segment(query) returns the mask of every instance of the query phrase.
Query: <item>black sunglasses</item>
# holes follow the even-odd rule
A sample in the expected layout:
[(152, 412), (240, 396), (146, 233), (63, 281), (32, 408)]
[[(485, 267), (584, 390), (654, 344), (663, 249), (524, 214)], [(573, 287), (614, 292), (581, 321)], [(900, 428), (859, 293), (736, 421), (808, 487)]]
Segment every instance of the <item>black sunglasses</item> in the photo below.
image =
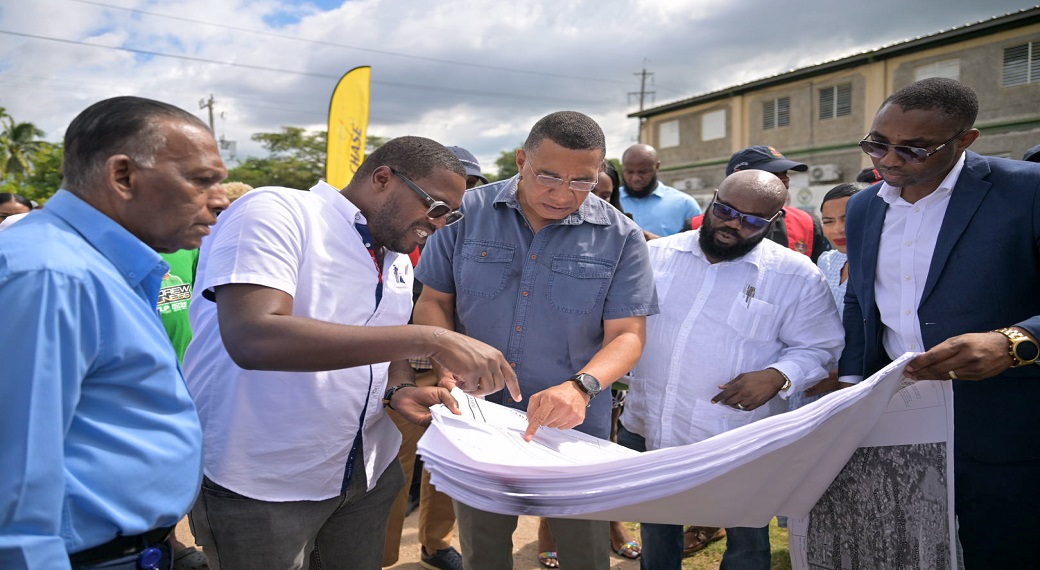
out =
[(742, 226), (754, 231), (759, 231), (765, 228), (774, 221), (785, 214), (782, 208), (770, 218), (765, 218), (755, 215), (744, 213), (730, 206), (718, 201), (718, 190), (716, 190), (711, 204), (713, 213), (717, 217), (726, 221), (730, 221), (739, 218)]
[(436, 200), (411, 180), (391, 167), (390, 170), (410, 187), (427, 205), (426, 217), (432, 221), (441, 219), (443, 218), (446, 226), (454, 224), (463, 219), (464, 214), (457, 210), (453, 210), (450, 205), (440, 200)]
[(874, 141), (865, 138), (858, 143), (863, 151), (871, 157), (880, 159), (887, 155), (890, 150), (894, 151), (898, 157), (907, 162), (918, 163), (923, 163), (930, 157), (944, 148), (968, 130), (966, 128), (961, 130), (952, 137), (931, 151), (924, 148), (893, 144)]

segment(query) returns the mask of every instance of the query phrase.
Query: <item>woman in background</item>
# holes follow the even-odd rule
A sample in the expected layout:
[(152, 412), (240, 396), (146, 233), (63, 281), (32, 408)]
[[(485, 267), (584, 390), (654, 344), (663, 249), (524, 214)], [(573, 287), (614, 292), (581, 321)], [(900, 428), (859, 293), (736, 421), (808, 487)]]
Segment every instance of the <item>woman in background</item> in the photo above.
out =
[(24, 214), (32, 211), (33, 205), (30, 200), (18, 194), (4, 192), (0, 194), (0, 222), (2, 222), (9, 216), (19, 214)]
[[(822, 253), (817, 263), (821, 271), (826, 278), (838, 309), (839, 317), (843, 313), (848, 274), (846, 237), (845, 232), (846, 208), (850, 197), (864, 187), (856, 183), (845, 183), (834, 187), (825, 195), (821, 204), (821, 220), (824, 235), (831, 245), (831, 249)], [(837, 370), (833, 369), (827, 378), (808, 389), (802, 394), (794, 394), (789, 401), (790, 410), (793, 410), (818, 399), (824, 394), (850, 386), (850, 384), (839, 382)]]

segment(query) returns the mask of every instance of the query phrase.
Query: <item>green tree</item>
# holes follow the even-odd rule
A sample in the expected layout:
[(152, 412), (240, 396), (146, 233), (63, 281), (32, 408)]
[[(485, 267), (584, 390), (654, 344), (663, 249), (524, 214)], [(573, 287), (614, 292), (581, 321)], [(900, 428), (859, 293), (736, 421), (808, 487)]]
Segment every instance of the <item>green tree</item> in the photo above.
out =
[(30, 122), (16, 122), (14, 118), (9, 115), (4, 108), (0, 107), (0, 180), (5, 184), (9, 182), (19, 183), (34, 170), (32, 158), (42, 141), (38, 140), (45, 133)]
[(252, 186), (283, 186), (301, 189), (309, 188), (325, 176), (325, 169), (327, 138), (327, 131), (317, 131), (309, 132), (304, 128), (283, 126), (280, 133), (256, 133), (250, 138), (260, 143), (270, 154), (266, 157), (250, 157), (229, 172), (229, 180), (244, 182)]
[(390, 139), (375, 135), (366, 135), (366, 153), (370, 154), (372, 152), (386, 143)]
[(499, 156), (494, 163), (497, 169), (497, 174), (490, 180), (494, 181), (506, 179), (516, 175), (518, 171), (516, 164), (516, 150), (519, 146), (515, 148), (508, 150), (501, 151)]
[(40, 141), (29, 159), (33, 166), (32, 172), (26, 175), (20, 182), (8, 181), (1, 186), (2, 191), (18, 193), (30, 199), (42, 204), (61, 187), (62, 181), (63, 144)]

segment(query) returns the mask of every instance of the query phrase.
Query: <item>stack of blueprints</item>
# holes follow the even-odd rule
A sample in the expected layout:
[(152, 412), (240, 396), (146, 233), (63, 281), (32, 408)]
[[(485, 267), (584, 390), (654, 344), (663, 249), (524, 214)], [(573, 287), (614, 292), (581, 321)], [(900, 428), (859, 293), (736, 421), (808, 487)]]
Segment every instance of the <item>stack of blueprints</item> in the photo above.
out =
[(441, 491), (472, 507), (496, 513), (730, 527), (763, 527), (775, 516), (805, 517), (882, 416), (895, 393), (908, 384), (902, 370), (913, 355), (908, 353), (856, 386), (839, 391), (798, 410), (764, 419), (695, 444), (641, 453), (572, 430), (540, 429), (531, 443), (522, 439), (528, 423), (524, 413), (454, 391), (464, 415), (455, 416), (442, 406), (434, 407), (434, 421), (418, 445), (433, 484)]

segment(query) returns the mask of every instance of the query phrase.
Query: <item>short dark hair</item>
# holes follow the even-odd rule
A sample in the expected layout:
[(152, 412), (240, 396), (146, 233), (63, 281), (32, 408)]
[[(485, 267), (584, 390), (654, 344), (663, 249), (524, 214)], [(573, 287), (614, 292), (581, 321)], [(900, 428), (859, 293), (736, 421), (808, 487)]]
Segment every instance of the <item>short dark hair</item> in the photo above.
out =
[(605, 137), (601, 127), (592, 119), (583, 113), (572, 111), (562, 111), (549, 114), (538, 121), (532, 128), (523, 146), (525, 152), (532, 152), (546, 138), (567, 149), (576, 150), (600, 150), (605, 156)]
[(446, 147), (431, 139), (415, 136), (401, 136), (388, 141), (367, 156), (355, 174), (354, 179), (360, 180), (370, 176), (379, 166), (388, 166), (410, 179), (426, 178), (437, 166), (457, 173), (465, 179), (466, 175), (464, 167), (457, 157)]
[(32, 210), (34, 207), (32, 201), (25, 197), (16, 193), (0, 192), (0, 204), (11, 202), (16, 202)]
[(825, 194), (820, 206), (830, 201), (852, 196), (864, 188), (864, 185), (857, 183), (843, 183), (834, 187)]
[(62, 170), (64, 178), (63, 187), (75, 192), (83, 192), (102, 175), (105, 161), (113, 155), (125, 154), (146, 166), (150, 166), (156, 153), (165, 142), (165, 135), (159, 128), (161, 121), (165, 119), (195, 124), (209, 130), (207, 125), (194, 115), (173, 105), (149, 99), (123, 95), (95, 103), (80, 113), (69, 126), (64, 137), (64, 160)]
[(609, 203), (615, 207), (618, 211), (624, 211), (620, 203), (620, 189), (621, 185), (619, 173), (618, 173), (616, 168), (610, 160), (604, 159), (602, 164), (602, 168), (612, 182), (612, 192), (610, 196)]
[(898, 106), (905, 110), (937, 110), (961, 123), (962, 127), (966, 129), (972, 127), (977, 117), (979, 105), (976, 93), (969, 87), (955, 80), (936, 77), (925, 79), (912, 83), (890, 95), (881, 107), (890, 103)]

